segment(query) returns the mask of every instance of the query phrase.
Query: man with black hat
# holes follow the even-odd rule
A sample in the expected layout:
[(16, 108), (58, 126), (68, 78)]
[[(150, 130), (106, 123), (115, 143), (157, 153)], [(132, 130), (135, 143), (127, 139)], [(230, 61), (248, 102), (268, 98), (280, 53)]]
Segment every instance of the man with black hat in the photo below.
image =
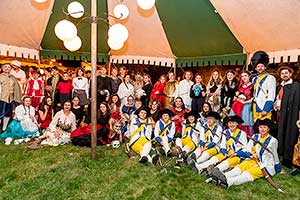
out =
[(173, 139), (175, 132), (175, 123), (171, 121), (171, 118), (173, 115), (172, 111), (168, 109), (164, 109), (160, 111), (160, 118), (156, 123), (156, 124), (154, 132), (155, 140), (162, 145), (162, 147), (165, 153), (165, 155), (169, 156), (172, 154), (170, 149), (171, 143)]
[(282, 81), (278, 88), (278, 92), (275, 104), (275, 109), (280, 113), (278, 129), (278, 143), (279, 141), (278, 152), (281, 157), (282, 155), (282, 164), (288, 167), (292, 167), (292, 162), (294, 147), (297, 142), (299, 136), (299, 132), (296, 123), (299, 119), (300, 105), (300, 84), (292, 79), (293, 70), (288, 64), (284, 64), (279, 67), (278, 72)]
[(193, 171), (197, 173), (201, 173), (202, 171), (210, 166), (222, 161), (217, 167), (223, 171), (224, 171), (230, 167), (232, 168), (233, 167), (241, 162), (241, 159), (237, 156), (237, 152), (240, 150), (245, 148), (247, 144), (247, 137), (246, 133), (238, 128), (238, 125), (243, 123), (243, 122), (242, 118), (236, 115), (232, 116), (227, 116), (224, 120), (224, 124), (227, 124), (228, 129), (225, 130), (222, 137), (222, 141), (220, 147), (221, 148), (219, 153), (208, 160), (202, 163), (198, 163), (194, 162), (190, 163), (190, 165)]
[(151, 121), (148, 117), (149, 117), (149, 109), (145, 107), (140, 107), (135, 113), (138, 117), (133, 119), (131, 122), (129, 130), (128, 135), (126, 135), (129, 139), (129, 147), (135, 152), (141, 155), (140, 156), (139, 162), (142, 163), (146, 163), (147, 161), (151, 163), (156, 164), (158, 160), (158, 155), (155, 155), (151, 157), (149, 154), (151, 150), (152, 147), (151, 142), (152, 126)]
[(197, 148), (190, 156), (187, 160), (187, 163), (190, 164), (194, 161), (198, 162), (196, 163), (201, 163), (208, 160), (211, 157), (217, 154), (220, 149), (221, 140), (222, 136), (222, 128), (217, 121), (221, 119), (220, 115), (216, 112), (213, 111), (208, 113), (205, 117), (206, 117), (206, 122), (202, 128), (201, 126), (200, 137), (200, 141)]
[(267, 73), (266, 70), (267, 67), (269, 62), (269, 57), (267, 53), (263, 51), (259, 51), (255, 52), (251, 59), (251, 63), (253, 67), (254, 67), (258, 74), (258, 75), (253, 78), (254, 89), (253, 96), (254, 96), (253, 103), (253, 118), (255, 122), (258, 119), (263, 119), (267, 118), (271, 119), (272, 114), (271, 113), (273, 107), (274, 99), (275, 101), (276, 85), (276, 81), (275, 77)]
[(259, 134), (254, 134), (249, 141), (245, 150), (241, 150), (237, 153), (246, 159), (236, 166), (231, 170), (225, 173), (225, 174), (219, 171), (214, 171), (212, 174), (213, 177), (219, 180), (220, 184), (225, 187), (229, 187), (233, 185), (239, 185), (244, 183), (253, 181), (260, 178), (264, 177), (264, 173), (269, 174), (267, 175), (272, 176), (281, 171), (281, 168), (277, 152), (278, 143), (277, 139), (270, 135), (270, 131), (275, 125), (270, 119), (266, 119), (262, 120), (258, 119), (256, 122), (256, 126), (258, 127)]

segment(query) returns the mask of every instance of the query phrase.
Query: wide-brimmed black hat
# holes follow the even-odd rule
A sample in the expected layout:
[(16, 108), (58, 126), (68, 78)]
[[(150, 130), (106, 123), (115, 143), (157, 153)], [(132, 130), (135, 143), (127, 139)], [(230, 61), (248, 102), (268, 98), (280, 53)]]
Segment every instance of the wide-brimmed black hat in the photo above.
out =
[(253, 126), (253, 130), (256, 132), (259, 132), (258, 128), (260, 127), (258, 126), (264, 125), (268, 126), (270, 130), (271, 135), (274, 135), (272, 134), (276, 131), (277, 127), (275, 123), (271, 120), (270, 119), (266, 119), (260, 120), (262, 119), (257, 119)]
[(220, 117), (219, 113), (212, 111), (208, 113), (205, 115), (206, 119), (208, 117), (212, 117), (216, 119), (216, 120), (220, 120), (221, 119), (221, 115)]
[(223, 121), (224, 124), (226, 124), (231, 121), (231, 122), (234, 121), (232, 122), (237, 122), (238, 124), (242, 124), (244, 122), (242, 118), (241, 117), (237, 115), (232, 115), (234, 116), (226, 116)]
[(190, 116), (194, 116), (196, 120), (197, 119), (200, 117), (199, 113), (191, 111), (192, 112), (189, 112), (184, 114), (184, 118), (186, 119)]
[(161, 118), (163, 114), (168, 114), (170, 118), (171, 117), (175, 115), (174, 114), (171, 110), (166, 108), (167, 109), (160, 110), (159, 113), (159, 118)]
[(258, 51), (256, 52), (255, 52), (251, 59), (251, 63), (254, 68), (259, 64), (262, 64), (266, 66), (267, 67), (269, 63), (269, 57), (267, 53), (263, 51)]
[(140, 107), (140, 108), (136, 110), (134, 114), (137, 115), (143, 110), (147, 112), (147, 117), (151, 116), (150, 115), (150, 109), (147, 107), (144, 106)]

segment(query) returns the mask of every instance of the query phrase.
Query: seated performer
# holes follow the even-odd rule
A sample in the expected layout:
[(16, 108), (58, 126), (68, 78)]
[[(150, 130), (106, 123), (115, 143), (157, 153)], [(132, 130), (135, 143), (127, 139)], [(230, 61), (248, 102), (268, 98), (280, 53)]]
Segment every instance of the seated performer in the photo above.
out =
[(129, 139), (129, 147), (135, 152), (141, 155), (140, 156), (139, 162), (142, 163), (146, 163), (147, 161), (156, 165), (159, 157), (158, 155), (155, 155), (151, 157), (149, 154), (151, 150), (152, 146), (151, 141), (152, 126), (151, 121), (148, 117), (149, 115), (149, 109), (145, 107), (142, 107), (137, 110), (136, 110), (135, 114), (139, 117), (133, 119), (131, 122), (129, 130), (127, 134), (127, 136)]
[(221, 119), (220, 115), (216, 112), (212, 112), (207, 113), (206, 118), (207, 122), (206, 122), (201, 130), (200, 135), (200, 140), (199, 144), (197, 148), (190, 156), (187, 160), (188, 165), (189, 164), (194, 160), (198, 163), (201, 163), (207, 160), (218, 153), (220, 149), (221, 140), (222, 136), (222, 128), (217, 121)]
[(199, 114), (195, 112), (189, 112), (184, 115), (185, 120), (186, 118), (186, 123), (183, 124), (182, 135), (182, 137), (181, 138), (177, 138), (175, 142), (177, 144), (176, 145), (175, 149), (179, 149), (178, 153), (179, 153), (178, 157), (186, 158), (188, 153), (194, 151), (196, 147), (196, 146), (199, 142), (199, 135), (201, 131), (201, 127), (199, 122), (197, 122), (198, 117), (199, 119)]
[(281, 171), (281, 168), (277, 152), (278, 143), (277, 139), (270, 135), (270, 130), (275, 125), (270, 119), (266, 119), (262, 120), (258, 119), (256, 123), (257, 123), (259, 134), (254, 134), (248, 143), (245, 151), (239, 151), (237, 155), (241, 155), (247, 159), (242, 162), (229, 171), (224, 174), (217, 170), (212, 173), (213, 177), (219, 180), (221, 186), (225, 187), (229, 187), (233, 185), (239, 185), (248, 182), (253, 181), (264, 176), (272, 176)]
[(164, 110), (160, 111), (160, 120), (156, 122), (156, 124), (154, 132), (155, 140), (162, 145), (162, 147), (165, 153), (165, 155), (170, 156), (172, 154), (170, 149), (171, 143), (173, 139), (175, 132), (175, 123), (171, 121), (171, 117), (173, 116), (172, 110), (171, 112), (169, 109), (162, 109)]
[(240, 116), (234, 115), (236, 116), (229, 116), (224, 119), (224, 123), (226, 123), (228, 127), (229, 128), (224, 131), (222, 138), (220, 153), (212, 157), (208, 160), (204, 162), (199, 164), (194, 161), (190, 164), (191, 167), (193, 171), (197, 173), (201, 173), (202, 171), (210, 166), (212, 166), (207, 170), (209, 176), (211, 171), (211, 170), (213, 166), (219, 162), (221, 162), (217, 167), (223, 171), (240, 163), (241, 159), (237, 156), (237, 152), (242, 149), (244, 149), (247, 144), (247, 137), (246, 133), (238, 128), (239, 123), (240, 124), (244, 122), (243, 121)]

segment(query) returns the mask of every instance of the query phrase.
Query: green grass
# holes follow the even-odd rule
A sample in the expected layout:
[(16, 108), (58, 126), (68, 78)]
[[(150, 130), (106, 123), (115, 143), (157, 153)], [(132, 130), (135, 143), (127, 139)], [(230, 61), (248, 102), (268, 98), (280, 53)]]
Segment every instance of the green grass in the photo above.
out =
[(160, 168), (152, 166), (149, 164), (145, 165), (137, 163), (137, 158), (129, 160), (123, 150), (123, 146), (116, 150), (106, 147), (98, 147), (97, 151), (98, 159), (94, 160), (90, 159), (90, 148), (81, 148), (69, 145), (54, 147), (47, 147), (37, 150), (28, 150), (25, 145), (16, 145), (5, 146), (1, 141), (0, 148), (0, 199), (93, 199), (184, 199), (290, 199), (300, 199), (299, 187), (300, 185), (300, 176), (292, 177), (288, 175), (277, 175), (272, 179), (283, 188), (286, 193), (285, 195), (279, 194), (263, 179), (240, 186), (234, 186), (227, 190), (205, 183), (206, 176), (193, 174), (189, 167), (184, 167), (179, 170), (173, 168), (172, 163), (169, 167), (169, 172), (166, 174), (160, 174)]

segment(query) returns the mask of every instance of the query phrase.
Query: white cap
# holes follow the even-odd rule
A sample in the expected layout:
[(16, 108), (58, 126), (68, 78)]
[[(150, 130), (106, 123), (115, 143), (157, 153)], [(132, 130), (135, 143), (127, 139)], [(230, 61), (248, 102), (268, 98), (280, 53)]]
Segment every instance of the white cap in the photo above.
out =
[(16, 67), (21, 67), (21, 62), (16, 60), (14, 60), (10, 63), (13, 65), (18, 66)]

